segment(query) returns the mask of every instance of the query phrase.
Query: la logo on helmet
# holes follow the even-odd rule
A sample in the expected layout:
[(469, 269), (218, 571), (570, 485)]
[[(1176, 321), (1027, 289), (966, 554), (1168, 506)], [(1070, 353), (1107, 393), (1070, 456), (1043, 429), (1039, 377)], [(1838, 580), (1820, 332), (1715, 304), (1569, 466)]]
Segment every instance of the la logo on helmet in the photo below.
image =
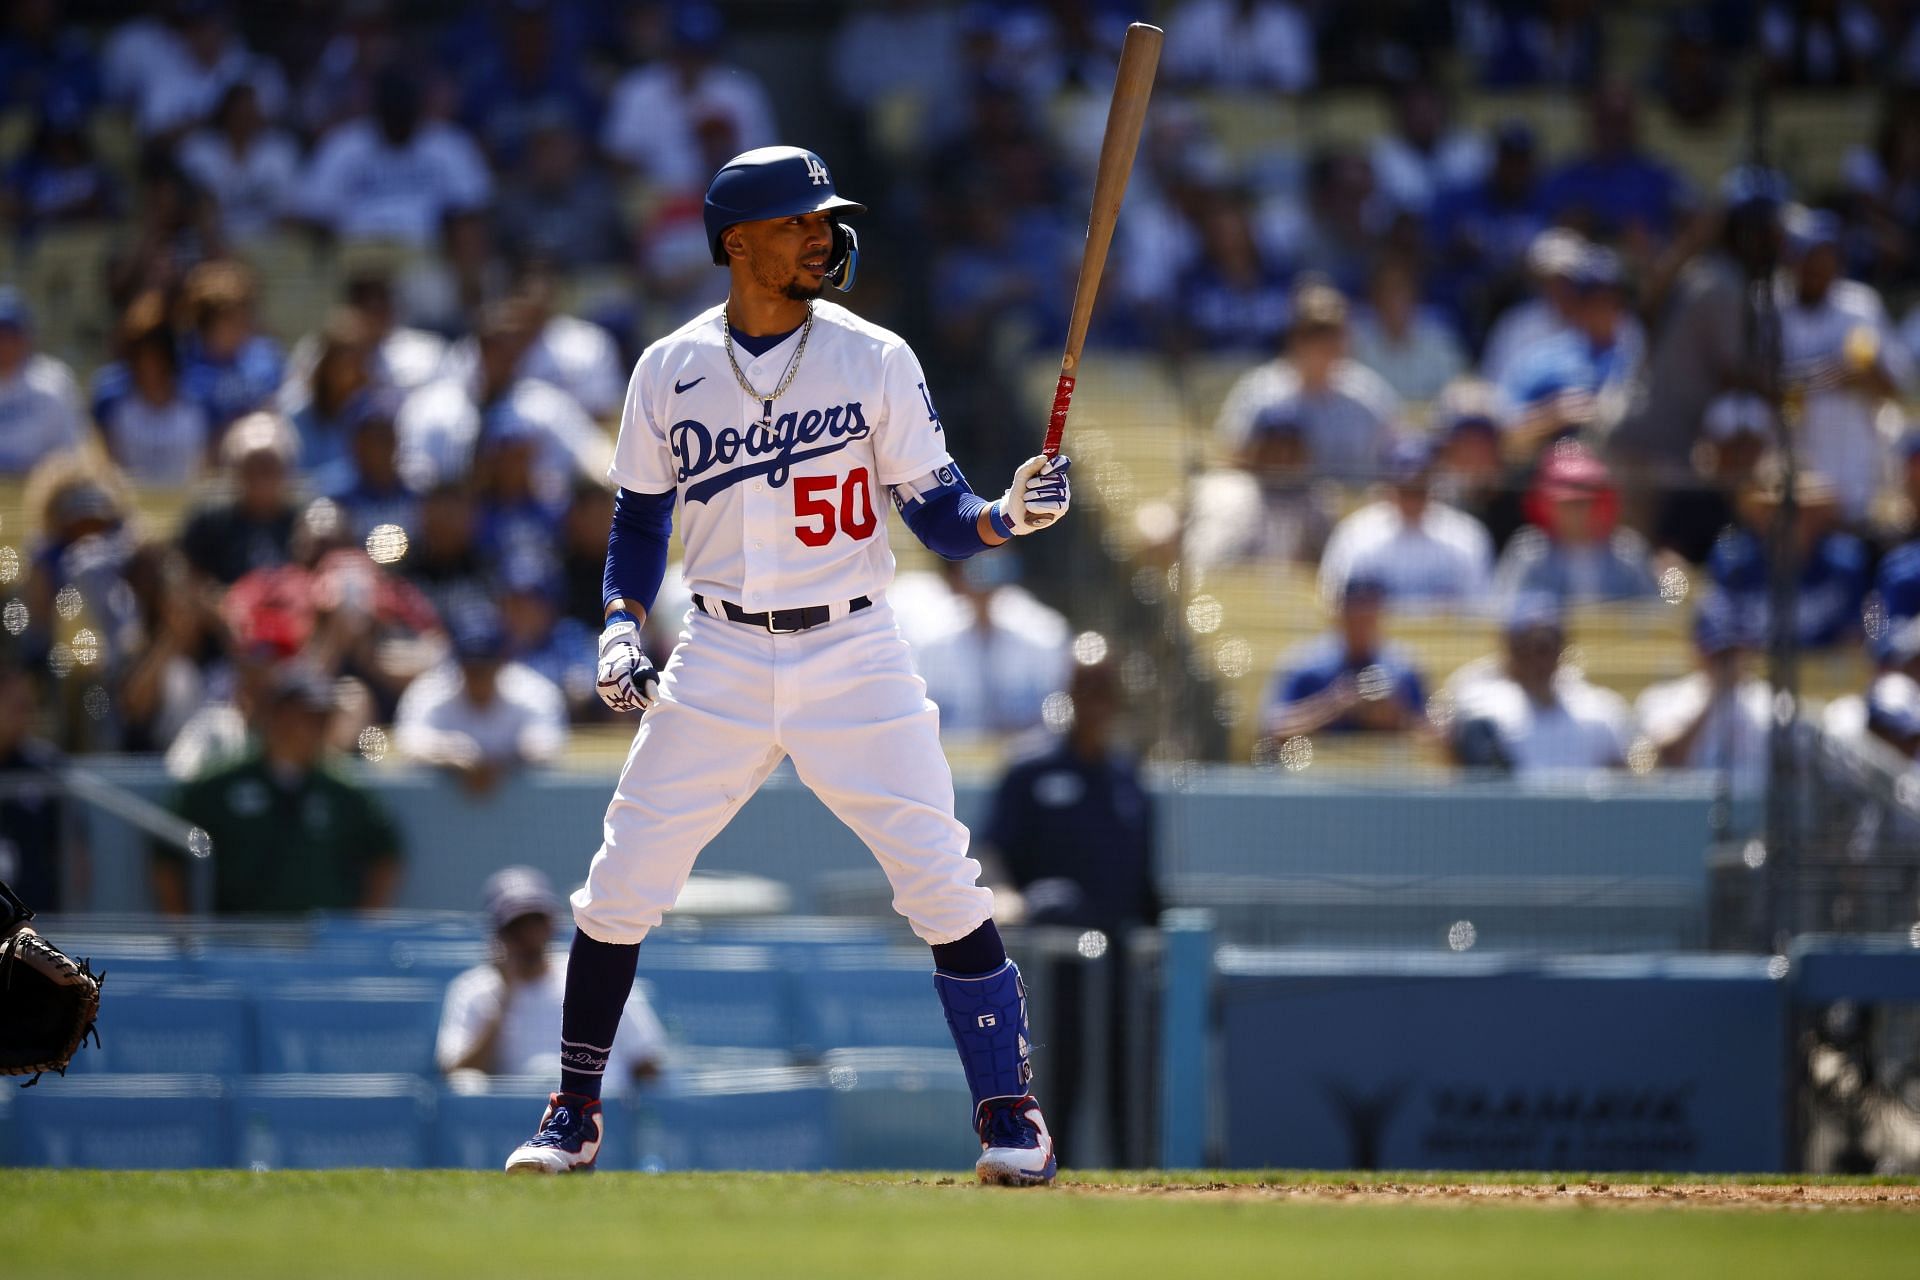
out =
[(830, 179), (828, 171), (821, 160), (814, 156), (810, 155), (806, 157), (806, 167), (813, 185), (830, 185)]

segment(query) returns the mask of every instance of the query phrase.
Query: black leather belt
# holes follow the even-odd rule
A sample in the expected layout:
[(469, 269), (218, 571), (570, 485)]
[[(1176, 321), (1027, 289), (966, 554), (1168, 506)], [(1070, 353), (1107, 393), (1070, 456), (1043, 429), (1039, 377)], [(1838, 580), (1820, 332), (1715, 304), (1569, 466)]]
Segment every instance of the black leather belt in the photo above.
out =
[[(766, 629), (770, 634), (784, 634), (802, 631), (827, 623), (832, 617), (831, 606), (823, 605), (753, 613), (730, 601), (718, 601), (728, 621)], [(850, 600), (847, 613), (862, 611), (871, 606), (872, 600), (863, 595)], [(694, 604), (704, 612), (708, 612), (704, 598), (696, 592), (692, 597)]]

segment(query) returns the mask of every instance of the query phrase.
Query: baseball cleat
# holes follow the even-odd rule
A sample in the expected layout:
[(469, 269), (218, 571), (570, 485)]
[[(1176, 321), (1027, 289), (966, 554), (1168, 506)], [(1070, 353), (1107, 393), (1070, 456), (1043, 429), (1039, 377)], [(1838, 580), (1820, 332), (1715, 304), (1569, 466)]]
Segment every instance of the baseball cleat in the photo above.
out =
[(593, 1173), (603, 1134), (601, 1100), (568, 1093), (553, 1093), (550, 1099), (537, 1134), (515, 1150), (505, 1163), (508, 1173)]
[(981, 1104), (978, 1130), (984, 1151), (976, 1164), (976, 1176), (982, 1184), (1011, 1186), (1050, 1185), (1058, 1169), (1053, 1143), (1036, 1100), (1029, 1095), (1014, 1099), (993, 1099)]

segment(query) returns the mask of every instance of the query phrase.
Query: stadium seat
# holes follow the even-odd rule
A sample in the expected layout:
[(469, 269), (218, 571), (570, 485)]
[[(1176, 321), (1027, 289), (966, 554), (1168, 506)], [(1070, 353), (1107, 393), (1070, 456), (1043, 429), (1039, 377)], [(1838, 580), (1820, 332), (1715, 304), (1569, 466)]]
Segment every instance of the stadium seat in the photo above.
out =
[(433, 1117), (433, 1089), (418, 1077), (400, 1074), (270, 1076), (247, 1078), (234, 1093), (231, 1103), (239, 1164), (252, 1169), (312, 1169), (348, 1167), (419, 1168), (429, 1163), (429, 1127)]
[(635, 1145), (640, 1167), (670, 1170), (819, 1170), (830, 1166), (834, 1155), (829, 1119), (832, 1091), (821, 1082), (817, 1071), (791, 1070), (711, 1073), (666, 1092), (639, 1101)]
[(925, 952), (896, 948), (830, 949), (816, 959), (805, 980), (796, 983), (799, 994), (799, 1042), (813, 1051), (852, 1047), (905, 1046), (941, 1048), (952, 1044), (931, 979), (932, 964)]
[[(487, 1080), (480, 1090), (441, 1088), (437, 1103), (433, 1142), (427, 1155), (435, 1167), (498, 1170), (508, 1153), (532, 1134), (555, 1082), (544, 1077), (498, 1077)], [(631, 1133), (621, 1132), (603, 1150), (598, 1168), (630, 1167), (632, 1159)], [(608, 1117), (617, 1124), (619, 1110)]]
[(889, 1169), (966, 1168), (980, 1153), (969, 1123), (973, 1104), (959, 1061), (950, 1049), (845, 1049), (829, 1052), (824, 1059), (831, 1096), (834, 1168)]
[(670, 1037), (679, 1044), (785, 1049), (794, 1041), (788, 975), (764, 948), (753, 947), (683, 945), (643, 946), (638, 970), (651, 1001)]
[(251, 1012), (243, 989), (235, 983), (212, 983), (153, 974), (124, 974), (111, 972), (104, 993), (106, 1011), (99, 1044), (76, 1055), (71, 1070), (80, 1073), (194, 1073), (227, 1076), (252, 1072), (255, 1062)]
[(12, 1111), (0, 1125), (6, 1133), (6, 1164), (123, 1169), (226, 1167), (234, 1162), (224, 1085), (213, 1075), (133, 1075), (73, 1076), (45, 1081), (33, 1090), (4, 1089), (0, 1107)]
[(259, 995), (256, 1004), (259, 1039), (259, 1066), (268, 1073), (395, 1073), (433, 1074), (433, 1046), (443, 998), (443, 984), (430, 981), (392, 978), (346, 978), (330, 982), (296, 983)]

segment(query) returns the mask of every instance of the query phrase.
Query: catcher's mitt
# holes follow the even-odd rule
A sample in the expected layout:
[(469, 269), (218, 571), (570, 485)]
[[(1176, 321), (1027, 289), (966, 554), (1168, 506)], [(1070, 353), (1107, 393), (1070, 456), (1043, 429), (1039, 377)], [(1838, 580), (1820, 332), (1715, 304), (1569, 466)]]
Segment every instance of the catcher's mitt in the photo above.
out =
[(103, 974), (93, 974), (87, 960), (74, 961), (28, 925), (34, 914), (4, 884), (0, 882), (0, 1074), (34, 1076), (23, 1087), (32, 1086), (46, 1070), (63, 1074), (72, 1057), (90, 1033), (98, 1044), (96, 1025)]

